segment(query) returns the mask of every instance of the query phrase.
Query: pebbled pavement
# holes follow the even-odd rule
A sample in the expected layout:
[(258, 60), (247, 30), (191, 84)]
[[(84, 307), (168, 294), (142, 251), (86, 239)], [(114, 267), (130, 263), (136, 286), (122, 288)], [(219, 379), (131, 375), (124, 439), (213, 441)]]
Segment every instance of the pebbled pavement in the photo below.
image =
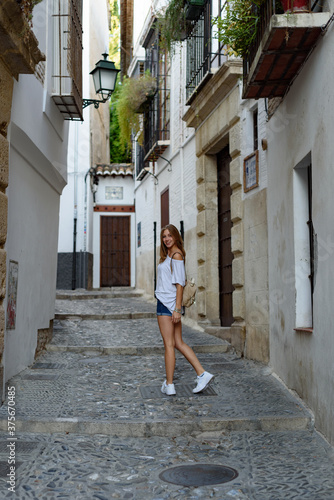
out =
[[(13, 407), (10, 396), (0, 409), (0, 498), (39, 499), (110, 499), (115, 498), (144, 500), (215, 498), (222, 500), (334, 500), (334, 450), (313, 428), (312, 416), (308, 409), (282, 385), (266, 366), (238, 358), (227, 343), (198, 330), (184, 326), (184, 339), (193, 346), (205, 368), (215, 374), (215, 381), (210, 389), (199, 395), (193, 395), (195, 373), (182, 356), (178, 356), (175, 377), (176, 397), (165, 396), (159, 390), (164, 377), (164, 364), (162, 344), (156, 321), (150, 315), (154, 314), (154, 304), (144, 299), (138, 291), (121, 289), (95, 292), (58, 292), (57, 314), (70, 315), (55, 320), (54, 337), (47, 350), (30, 366), (5, 384), (15, 388), (15, 435), (9, 435), (8, 417)], [(237, 470), (239, 476), (231, 482), (209, 486), (187, 487), (165, 482), (158, 476), (167, 469), (177, 465), (202, 464), (229, 466)], [(15, 443), (15, 493), (8, 491), (8, 443)], [(105, 319), (111, 308), (118, 314), (145, 314), (139, 318)], [(87, 318), (91, 314), (101, 319)]]

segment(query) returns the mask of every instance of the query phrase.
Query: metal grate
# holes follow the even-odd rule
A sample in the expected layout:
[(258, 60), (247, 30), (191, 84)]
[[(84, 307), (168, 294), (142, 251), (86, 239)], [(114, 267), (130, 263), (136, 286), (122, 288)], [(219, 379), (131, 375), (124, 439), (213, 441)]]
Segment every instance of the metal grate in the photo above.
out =
[(193, 465), (187, 465), (175, 467), (166, 470), (159, 474), (159, 478), (166, 482), (178, 485), (187, 486), (194, 486), (194, 487), (225, 483), (233, 480), (238, 477), (238, 473), (235, 469), (221, 465), (203, 464), (197, 464)]
[[(195, 394), (192, 391), (195, 385), (185, 384), (184, 385), (176, 386), (176, 397), (198, 397), (213, 396), (217, 396), (217, 394), (210, 385), (205, 391)], [(141, 386), (140, 389), (141, 396), (145, 399), (154, 399), (166, 397), (170, 398), (170, 396), (166, 396), (165, 394), (161, 392), (160, 386)]]

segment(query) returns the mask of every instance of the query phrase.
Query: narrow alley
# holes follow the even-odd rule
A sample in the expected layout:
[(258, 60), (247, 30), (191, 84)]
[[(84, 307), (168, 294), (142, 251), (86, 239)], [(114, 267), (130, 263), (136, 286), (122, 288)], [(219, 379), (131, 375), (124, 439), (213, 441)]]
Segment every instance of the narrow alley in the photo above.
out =
[[(314, 429), (312, 413), (274, 377), (267, 366), (238, 357), (227, 342), (184, 325), (184, 337), (215, 376), (215, 383), (202, 394), (193, 395), (195, 373), (181, 356), (177, 357), (175, 382), (177, 391), (176, 397), (168, 397), (159, 391), (164, 377), (163, 347), (155, 316), (155, 303), (130, 287), (100, 292), (74, 291), (58, 291), (53, 340), (32, 365), (13, 377), (6, 385), (12, 392), (0, 410), (0, 498), (38, 499), (107, 500), (114, 498), (144, 500), (216, 498), (220, 500), (334, 500), (334, 451)], [(16, 494), (11, 493), (6, 464), (10, 450), (8, 443), (12, 445), (16, 463)], [(9, 417), (14, 407), (16, 429), (9, 435)], [(225, 466), (224, 474), (216, 470), (216, 466)], [(188, 469), (172, 469), (183, 466), (193, 466)], [(203, 476), (203, 465), (210, 468)]]

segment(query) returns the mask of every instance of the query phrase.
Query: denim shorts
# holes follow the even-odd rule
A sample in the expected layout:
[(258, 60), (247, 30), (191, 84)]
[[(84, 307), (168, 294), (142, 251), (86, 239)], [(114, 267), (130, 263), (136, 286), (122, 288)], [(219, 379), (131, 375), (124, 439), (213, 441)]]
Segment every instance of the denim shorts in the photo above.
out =
[(172, 314), (167, 307), (163, 305), (159, 299), (157, 299), (157, 310), (156, 312), (157, 316), (172, 316)]

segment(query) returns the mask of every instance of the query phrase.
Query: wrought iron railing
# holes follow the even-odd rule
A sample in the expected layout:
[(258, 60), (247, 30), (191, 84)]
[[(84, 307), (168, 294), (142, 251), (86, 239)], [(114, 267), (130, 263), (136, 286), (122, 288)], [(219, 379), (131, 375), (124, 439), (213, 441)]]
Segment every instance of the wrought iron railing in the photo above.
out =
[(155, 31), (150, 42), (146, 48), (145, 70), (149, 70), (151, 75), (156, 77), (157, 85), (155, 95), (149, 100), (147, 110), (144, 114), (144, 147), (145, 155), (151, 150), (158, 141), (170, 141), (170, 64), (169, 59), (165, 51), (160, 49), (159, 42), (159, 34)]
[[(219, 42), (217, 37), (214, 36), (212, 24), (212, 4), (211, 0), (207, 0), (202, 13), (198, 20), (194, 24), (187, 38), (187, 65), (186, 88), (186, 99), (189, 104), (196, 89), (199, 89), (201, 85), (206, 81), (206, 77), (210, 75), (213, 68), (218, 68), (228, 59), (224, 49), (224, 45)], [(224, 8), (225, 3), (219, 7), (219, 16)]]
[(248, 74), (252, 63), (256, 55), (258, 49), (262, 40), (266, 29), (270, 22), (272, 15), (276, 13), (276, 0), (267, 0), (259, 6), (254, 6), (254, 10), (255, 10), (258, 17), (257, 30), (256, 36), (254, 41), (251, 45), (247, 54), (243, 60), (243, 72), (244, 76)]
[(162, 106), (161, 99), (161, 90), (158, 90), (150, 103), (148, 111), (144, 116), (144, 135), (145, 141), (144, 146), (145, 154), (152, 150), (155, 144), (161, 141), (170, 141), (170, 131), (169, 108), (169, 98), (165, 106)]
[(145, 153), (143, 147), (136, 143), (136, 156), (135, 160), (136, 168), (136, 177), (138, 177), (143, 170), (145, 166), (144, 157), (145, 157)]
[(54, 25), (54, 46), (55, 50), (53, 63), (52, 86), (53, 86), (52, 95), (54, 100), (65, 119), (77, 119), (82, 120), (82, 16), (82, 0), (59, 0), (59, 2), (54, 2), (54, 11), (53, 15)]
[[(265, 32), (270, 22), (271, 17), (275, 14), (282, 14), (283, 10), (281, 3), (276, 0), (266, 0), (259, 6), (254, 6), (254, 9), (257, 15), (258, 19), (256, 36), (254, 41), (251, 45), (247, 54), (243, 60), (243, 69), (244, 77), (248, 75), (252, 64), (254, 60), (263, 38)], [(317, 12), (322, 11), (322, 2), (319, 3), (319, 0), (311, 0), (309, 3), (309, 7), (312, 12)]]

